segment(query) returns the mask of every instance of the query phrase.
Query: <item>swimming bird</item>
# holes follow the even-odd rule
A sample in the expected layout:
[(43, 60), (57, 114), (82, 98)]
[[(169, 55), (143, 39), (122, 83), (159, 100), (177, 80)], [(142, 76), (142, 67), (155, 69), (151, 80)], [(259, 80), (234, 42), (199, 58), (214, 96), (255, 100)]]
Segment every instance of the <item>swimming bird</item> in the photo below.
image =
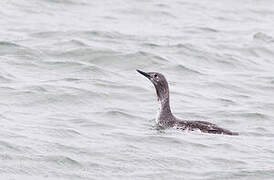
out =
[(136, 71), (148, 78), (153, 84), (156, 90), (157, 97), (160, 104), (160, 108), (156, 118), (156, 122), (160, 127), (167, 128), (173, 127), (174, 128), (182, 130), (191, 130), (189, 131), (200, 130), (201, 132), (208, 133), (218, 134), (233, 135), (238, 135), (238, 133), (227, 130), (228, 129), (221, 128), (214, 124), (209, 122), (203, 121), (195, 121), (181, 120), (174, 116), (171, 111), (169, 100), (169, 90), (168, 83), (165, 77), (161, 73), (153, 72), (149, 72), (147, 73), (140, 70)]

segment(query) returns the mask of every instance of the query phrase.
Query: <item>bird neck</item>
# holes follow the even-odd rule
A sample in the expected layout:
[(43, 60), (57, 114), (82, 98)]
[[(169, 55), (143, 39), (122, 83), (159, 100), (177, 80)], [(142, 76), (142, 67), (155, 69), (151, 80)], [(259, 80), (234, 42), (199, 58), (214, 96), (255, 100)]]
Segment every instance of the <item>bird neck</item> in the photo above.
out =
[(163, 113), (172, 115), (172, 114), (169, 102), (169, 96), (168, 93), (166, 97), (159, 98), (159, 100), (161, 108), (160, 108), (162, 112)]

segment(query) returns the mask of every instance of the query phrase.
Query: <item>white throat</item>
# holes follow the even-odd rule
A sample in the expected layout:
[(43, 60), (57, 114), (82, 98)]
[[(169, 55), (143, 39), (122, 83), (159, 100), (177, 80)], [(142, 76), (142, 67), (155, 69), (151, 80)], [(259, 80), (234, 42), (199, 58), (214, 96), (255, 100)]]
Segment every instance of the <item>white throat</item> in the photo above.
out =
[(159, 103), (158, 112), (157, 110), (156, 119), (156, 120), (157, 125), (160, 121), (160, 117), (162, 109), (162, 105), (160, 101), (158, 101)]

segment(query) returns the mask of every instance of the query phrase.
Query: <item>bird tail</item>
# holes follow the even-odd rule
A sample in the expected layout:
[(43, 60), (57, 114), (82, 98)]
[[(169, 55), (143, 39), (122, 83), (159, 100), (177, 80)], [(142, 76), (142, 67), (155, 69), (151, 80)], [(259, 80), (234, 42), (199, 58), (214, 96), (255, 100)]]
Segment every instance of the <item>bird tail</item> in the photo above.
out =
[(223, 133), (223, 134), (230, 135), (234, 135), (235, 136), (239, 135), (239, 133), (230, 131), (229, 130), (225, 130)]

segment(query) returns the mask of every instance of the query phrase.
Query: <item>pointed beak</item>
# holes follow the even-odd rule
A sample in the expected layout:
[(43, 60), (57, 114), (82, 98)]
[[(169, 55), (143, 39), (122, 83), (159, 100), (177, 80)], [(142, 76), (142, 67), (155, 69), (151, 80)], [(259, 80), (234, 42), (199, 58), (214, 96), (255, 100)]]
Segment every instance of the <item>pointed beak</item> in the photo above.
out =
[(150, 75), (144, 72), (137, 69), (136, 71), (148, 78), (150, 79)]

